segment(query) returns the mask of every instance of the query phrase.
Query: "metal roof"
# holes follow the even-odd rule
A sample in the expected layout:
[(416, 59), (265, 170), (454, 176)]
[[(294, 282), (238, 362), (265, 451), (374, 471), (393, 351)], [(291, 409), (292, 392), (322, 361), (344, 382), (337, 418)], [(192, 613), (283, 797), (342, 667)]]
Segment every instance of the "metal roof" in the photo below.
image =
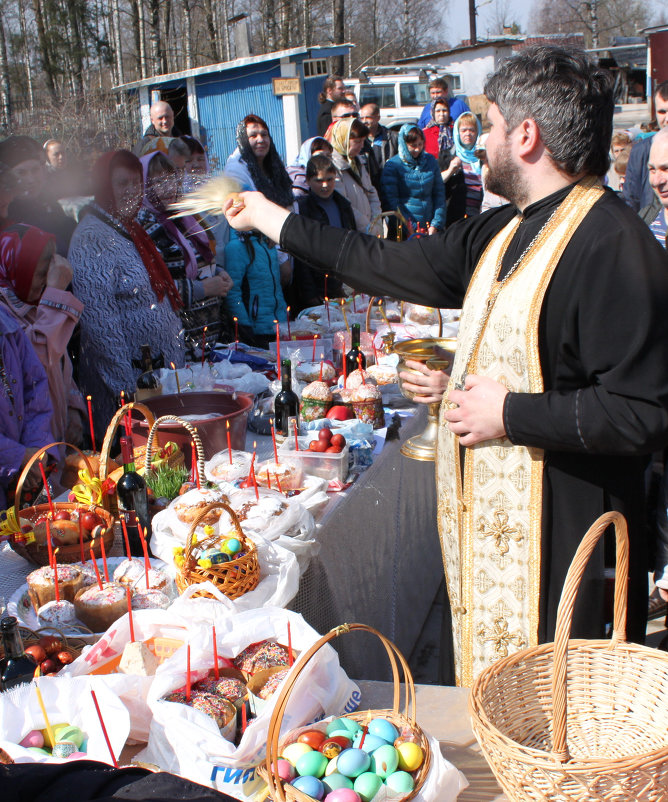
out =
[(478, 40), (476, 44), (470, 44), (460, 45), (444, 50), (426, 53), (420, 55), (396, 59), (395, 63), (400, 64), (423, 60), (448, 55), (455, 54), (466, 51), (478, 49), (491, 46), (511, 46), (522, 40), (524, 36), (506, 36), (497, 38), (485, 40)]
[(340, 45), (299, 47), (236, 59), (228, 61), (151, 77), (112, 87), (116, 90), (136, 89), (143, 86), (149, 86), (219, 72), (236, 69), (262, 63), (306, 54), (308, 56), (315, 58), (323, 58), (345, 54), (356, 45), (350, 43), (345, 43)]

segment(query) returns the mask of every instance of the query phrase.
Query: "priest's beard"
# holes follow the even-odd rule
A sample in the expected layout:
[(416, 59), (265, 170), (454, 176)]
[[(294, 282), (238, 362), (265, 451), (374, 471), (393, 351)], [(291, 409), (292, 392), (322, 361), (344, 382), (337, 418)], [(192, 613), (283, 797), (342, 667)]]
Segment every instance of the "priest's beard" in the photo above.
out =
[(488, 165), (489, 171), (485, 180), (485, 188), (490, 192), (501, 196), (520, 208), (525, 207), (528, 196), (528, 190), (524, 179), (518, 166), (512, 159), (508, 142), (506, 141), (502, 147), (498, 148), (493, 159), (488, 159)]

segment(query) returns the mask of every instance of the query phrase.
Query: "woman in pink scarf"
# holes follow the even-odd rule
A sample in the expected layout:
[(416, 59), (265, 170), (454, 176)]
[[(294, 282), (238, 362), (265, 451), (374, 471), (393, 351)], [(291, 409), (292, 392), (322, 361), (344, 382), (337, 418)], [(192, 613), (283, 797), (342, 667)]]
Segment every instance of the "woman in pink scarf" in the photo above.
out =
[(55, 252), (56, 241), (54, 236), (32, 226), (14, 223), (0, 233), (0, 304), (17, 320), (28, 337), (47, 375), (50, 396), (54, 411), (51, 426), (55, 440), (81, 445), (86, 405), (72, 378), (72, 366), (67, 350), (67, 345), (83, 309), (83, 304), (66, 290), (71, 281), (72, 271), (69, 263)]

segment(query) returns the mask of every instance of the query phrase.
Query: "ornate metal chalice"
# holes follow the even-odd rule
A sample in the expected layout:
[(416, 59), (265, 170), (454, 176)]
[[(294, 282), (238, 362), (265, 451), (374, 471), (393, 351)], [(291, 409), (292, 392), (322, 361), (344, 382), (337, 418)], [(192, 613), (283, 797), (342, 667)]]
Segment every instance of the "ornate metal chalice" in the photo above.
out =
[[(406, 366), (406, 359), (421, 362), (431, 369), (446, 371), (452, 366), (456, 344), (456, 338), (440, 338), (416, 339), (395, 343), (392, 350), (400, 357), (397, 367), (397, 373), (405, 372), (418, 374), (418, 372)], [(401, 448), (401, 453), (410, 458), (422, 461), (434, 461), (435, 457), (438, 429), (438, 417), (440, 402), (434, 402), (428, 405), (428, 422), (423, 432), (416, 436), (408, 439)], [(399, 377), (399, 385), (402, 395), (409, 400), (414, 400), (415, 394), (404, 389), (401, 377)]]

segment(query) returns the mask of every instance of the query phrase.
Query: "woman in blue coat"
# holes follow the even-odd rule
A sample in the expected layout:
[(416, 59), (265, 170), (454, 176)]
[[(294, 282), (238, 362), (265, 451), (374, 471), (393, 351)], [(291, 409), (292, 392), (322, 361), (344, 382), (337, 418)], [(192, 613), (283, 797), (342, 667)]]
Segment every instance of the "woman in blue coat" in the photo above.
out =
[(406, 124), (400, 130), (398, 138), (399, 153), (387, 161), (382, 174), (382, 187), (387, 203), (387, 209), (400, 211), (413, 226), (428, 226), (429, 235), (445, 228), (445, 191), (439, 167), (435, 158), (424, 150), (424, 135), (417, 126)]

